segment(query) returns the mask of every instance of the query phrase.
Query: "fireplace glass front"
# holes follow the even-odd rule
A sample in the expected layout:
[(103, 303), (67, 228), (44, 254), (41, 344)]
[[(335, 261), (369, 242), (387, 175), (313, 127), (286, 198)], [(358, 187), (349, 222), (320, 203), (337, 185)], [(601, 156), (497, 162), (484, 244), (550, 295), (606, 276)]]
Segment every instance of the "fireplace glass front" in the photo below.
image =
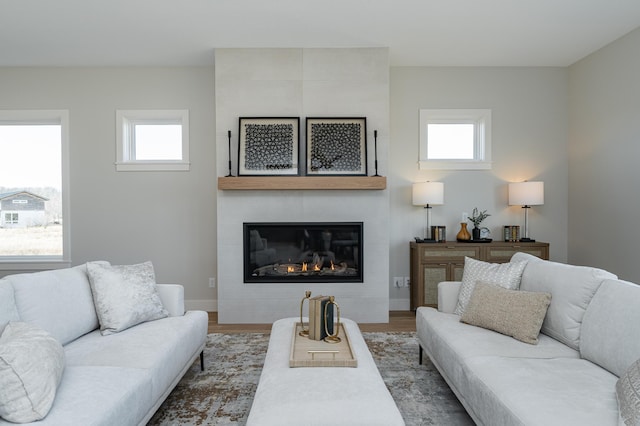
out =
[(363, 282), (362, 259), (363, 222), (330, 222), (296, 223), (285, 222), (281, 223), (244, 223), (244, 283), (271, 283), (290, 282), (294, 283), (317, 282)]

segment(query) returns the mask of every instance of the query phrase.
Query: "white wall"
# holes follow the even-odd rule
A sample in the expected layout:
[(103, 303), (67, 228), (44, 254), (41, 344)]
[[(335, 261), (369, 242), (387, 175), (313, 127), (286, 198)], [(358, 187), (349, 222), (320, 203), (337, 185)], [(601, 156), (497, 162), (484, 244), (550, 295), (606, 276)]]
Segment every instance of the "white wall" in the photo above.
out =
[[(190, 306), (208, 308), (215, 299), (215, 289), (208, 288), (208, 277), (215, 277), (216, 240), (215, 178), (216, 174), (215, 147), (213, 67), (196, 68), (0, 68), (0, 109), (68, 109), (70, 119), (70, 163), (71, 231), (71, 260), (74, 265), (101, 258), (118, 265), (153, 260), (159, 282), (177, 282), (185, 285), (185, 296)], [(190, 109), (190, 143), (192, 164), (190, 172), (115, 172), (115, 113), (115, 109)]]
[[(424, 213), (422, 208), (411, 206), (411, 182), (431, 180), (444, 182), (445, 197), (444, 205), (432, 208), (432, 224), (447, 226), (447, 240), (454, 240), (459, 229), (462, 211), (470, 213), (475, 206), (493, 215), (482, 224), (491, 230), (492, 238), (500, 240), (503, 225), (523, 225), (522, 208), (507, 206), (507, 183), (526, 180), (540, 180), (545, 182), (545, 204), (530, 209), (530, 234), (533, 239), (550, 243), (550, 258), (557, 261), (567, 261), (568, 183), (567, 150), (568, 126), (568, 71), (564, 68), (440, 68), (395, 67), (391, 69), (391, 134), (389, 152), (389, 180), (391, 221), (390, 236), (390, 276), (409, 276), (409, 241), (416, 236), (421, 236), (424, 223)], [(489, 171), (430, 171), (418, 169), (419, 129), (419, 110), (429, 108), (490, 108), (492, 112), (492, 149), (493, 169)], [(405, 288), (397, 289), (391, 287), (392, 309), (408, 308), (409, 291)]]
[[(218, 191), (218, 209), (219, 321), (223, 323), (266, 323), (282, 317), (299, 315), (299, 303), (306, 289), (314, 294), (334, 295), (341, 308), (342, 315), (361, 322), (387, 322), (389, 307), (388, 275), (389, 241), (389, 191), (314, 190), (310, 191)], [(387, 48), (366, 49), (220, 49), (216, 51), (216, 108), (218, 167), (218, 176), (227, 175), (228, 129), (233, 131), (233, 151), (237, 152), (238, 117), (290, 116), (301, 117), (302, 140), (304, 136), (305, 117), (367, 116), (369, 147), (373, 146), (373, 130), (378, 129), (378, 155), (380, 170), (386, 175), (389, 126), (389, 69)], [(242, 222), (276, 222), (281, 221), (364, 221), (364, 283), (301, 283), (244, 284), (243, 279)], [(369, 154), (369, 175), (373, 174), (373, 153)]]
[(638, 219), (640, 212), (640, 170), (638, 163), (640, 151), (640, 28), (570, 67), (570, 116), (569, 201), (569, 262), (597, 266), (611, 271), (621, 278), (640, 283), (640, 270), (637, 265), (637, 245), (640, 238)]
[[(254, 193), (250, 204), (236, 193), (216, 190), (216, 178), (227, 173), (226, 129), (232, 129), (236, 141), (238, 110), (216, 117), (215, 102), (233, 102), (233, 96), (247, 100), (242, 115), (332, 115), (361, 113), (369, 118), (369, 130), (379, 129), (380, 173), (388, 177), (387, 191), (317, 191), (311, 198), (295, 191), (280, 198), (286, 207), (313, 221), (324, 211), (331, 220), (356, 220), (355, 215), (339, 213), (357, 208), (362, 196), (368, 207), (376, 244), (373, 248), (382, 260), (375, 274), (365, 279), (375, 287), (352, 287), (379, 300), (389, 300), (390, 309), (408, 309), (409, 290), (391, 288), (390, 277), (409, 275), (409, 240), (422, 232), (423, 210), (411, 205), (410, 187), (413, 180), (442, 180), (445, 184), (445, 205), (433, 208), (433, 222), (447, 226), (449, 238), (454, 239), (462, 210), (469, 212), (476, 206), (493, 214), (486, 222), (497, 239), (504, 224), (522, 224), (522, 209), (506, 206), (506, 182), (534, 178), (546, 181), (545, 205), (531, 208), (531, 233), (534, 238), (551, 243), (551, 259), (567, 261), (568, 185), (567, 149), (568, 127), (568, 70), (563, 68), (391, 68), (386, 92), (389, 97), (381, 108), (379, 94), (372, 96), (363, 80), (352, 89), (323, 95), (327, 83), (309, 82), (306, 89), (318, 94), (273, 107), (273, 99), (242, 91), (222, 98), (214, 90), (214, 68), (0, 68), (0, 109), (69, 109), (71, 130), (71, 247), (73, 264), (103, 258), (117, 264), (153, 260), (160, 282), (184, 283), (189, 307), (214, 310), (217, 291), (208, 287), (208, 277), (226, 278), (223, 265), (218, 275), (216, 241), (229, 222), (224, 218), (218, 221), (216, 199), (238, 209), (249, 209), (251, 220), (263, 217), (260, 209), (271, 204), (271, 192)], [(115, 109), (165, 109), (188, 108), (190, 112), (192, 170), (188, 172), (115, 173)], [(494, 170), (481, 172), (430, 172), (417, 170), (419, 108), (492, 108)], [(639, 210), (634, 206), (633, 170), (617, 166), (638, 157), (619, 154), (608, 168), (613, 180), (631, 182), (614, 202), (608, 183), (585, 211), (586, 199), (572, 201), (571, 234), (588, 235), (604, 223), (617, 224), (608, 213), (614, 208), (624, 219), (622, 228), (635, 237), (630, 215)], [(602, 60), (597, 56), (572, 68), (572, 93), (579, 89), (587, 93), (586, 101), (595, 108), (601, 95), (595, 88), (607, 84), (609, 73), (622, 80), (618, 94), (627, 114), (638, 114), (632, 76), (639, 65), (612, 53), (637, 49), (637, 31), (628, 47), (624, 40)], [(586, 135), (606, 130), (591, 127), (589, 111), (578, 115)], [(626, 123), (624, 148), (638, 154), (628, 137), (634, 131), (632, 119)], [(582, 217), (582, 213), (593, 210), (599, 219), (593, 222)], [(598, 259), (585, 257), (583, 263), (598, 264), (604, 256), (601, 249)], [(622, 65), (607, 71), (603, 64), (613, 59)], [(587, 245), (575, 240), (572, 250), (578, 253)], [(218, 250), (240, 253), (236, 248), (221, 244)], [(573, 95), (572, 108), (576, 110), (583, 101)], [(584, 187), (571, 185), (581, 192), (595, 183), (589, 179)], [(599, 165), (591, 160), (582, 170), (586, 172)], [(294, 311), (302, 290), (291, 297)], [(344, 103), (348, 99), (359, 99), (359, 105)], [(290, 84), (299, 93), (302, 83)], [(608, 180), (603, 170), (598, 182)], [(621, 274), (618, 264), (609, 268)], [(223, 123), (216, 131), (215, 120)], [(320, 287), (311, 289), (318, 295)]]

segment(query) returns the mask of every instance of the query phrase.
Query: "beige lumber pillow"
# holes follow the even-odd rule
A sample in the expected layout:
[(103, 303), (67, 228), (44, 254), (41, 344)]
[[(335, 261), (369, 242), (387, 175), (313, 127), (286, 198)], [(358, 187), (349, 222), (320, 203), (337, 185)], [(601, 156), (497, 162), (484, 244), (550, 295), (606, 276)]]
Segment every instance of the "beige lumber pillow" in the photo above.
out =
[(538, 336), (549, 305), (551, 301), (551, 293), (528, 292), (507, 289), (488, 283), (477, 281), (467, 307), (460, 320), (465, 323), (492, 330), (512, 337), (525, 343), (538, 344)]

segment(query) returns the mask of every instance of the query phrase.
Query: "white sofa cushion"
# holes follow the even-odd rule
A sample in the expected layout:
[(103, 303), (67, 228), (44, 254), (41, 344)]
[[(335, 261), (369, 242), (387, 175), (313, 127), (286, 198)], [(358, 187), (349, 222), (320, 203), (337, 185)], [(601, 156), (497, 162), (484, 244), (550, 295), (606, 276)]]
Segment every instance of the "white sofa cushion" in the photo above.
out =
[(185, 366), (190, 366), (191, 362), (201, 351), (206, 341), (208, 321), (207, 313), (203, 311), (187, 311), (184, 316), (166, 318), (159, 321), (146, 322), (119, 333), (103, 336), (97, 330), (64, 347), (68, 367), (106, 366), (116, 368), (132, 368), (149, 370), (153, 372), (150, 394), (154, 401), (161, 396), (172, 383), (176, 381)]
[(116, 333), (143, 322), (164, 318), (168, 316), (168, 311), (164, 309), (156, 287), (155, 275), (152, 263), (148, 262), (134, 265), (105, 265), (100, 263), (88, 262), (87, 269), (102, 335), (106, 335)]
[(529, 344), (537, 344), (539, 332), (552, 296), (548, 293), (538, 293), (505, 289), (479, 280), (476, 284), (467, 308), (461, 318), (462, 322), (496, 331)]
[(53, 404), (58, 386), (64, 369), (64, 352), (60, 343), (45, 331), (34, 325), (21, 322), (8, 322), (0, 338), (0, 417), (12, 422), (21, 423), (31, 422), (43, 419), (47, 415)]
[(465, 257), (465, 261), (461, 287), (457, 305), (454, 314), (461, 315), (465, 310), (477, 281), (489, 282), (507, 289), (516, 289), (519, 287), (522, 274), (527, 262), (513, 262), (501, 264), (485, 262), (468, 257)]
[(63, 345), (97, 328), (98, 323), (85, 265), (58, 270), (12, 275), (3, 278), (10, 282), (14, 289), (14, 295), (18, 313), (21, 321), (32, 323), (47, 331)]
[(616, 376), (586, 360), (563, 358), (547, 359), (517, 358), (488, 356), (467, 359), (463, 368), (470, 382), (463, 393), (484, 425), (509, 425), (608, 426), (617, 426), (618, 412), (615, 391)]
[(577, 350), (579, 349), (580, 330), (584, 314), (590, 301), (604, 279), (616, 279), (616, 276), (606, 271), (596, 268), (571, 265), (543, 260), (531, 255), (519, 252), (512, 257), (511, 262), (529, 260), (522, 275), (520, 289), (526, 291), (551, 293), (552, 299), (540, 332), (542, 332)]
[(478, 357), (494, 355), (517, 358), (566, 358), (579, 359), (579, 352), (574, 350), (552, 338), (541, 334), (537, 345), (530, 345), (496, 332), (462, 323), (459, 316), (440, 312), (430, 307), (419, 307), (416, 312), (416, 323), (417, 335), (422, 346), (452, 388), (463, 390), (464, 395), (468, 393), (469, 379), (461, 366), (467, 359)]
[(15, 305), (14, 290), (9, 281), (4, 279), (0, 279), (0, 335), (4, 328), (9, 321), (19, 321), (20, 319)]
[(616, 384), (616, 394), (621, 420), (627, 425), (636, 425), (640, 424), (640, 359), (631, 365), (631, 366), (618, 380)]
[(605, 280), (594, 296), (585, 313), (581, 328), (580, 347), (581, 356), (603, 367), (617, 376), (623, 375), (630, 365), (640, 358), (640, 298), (640, 287), (636, 284), (619, 280)]
[[(39, 426), (70, 426), (81, 425), (85, 426), (144, 425), (141, 421), (152, 404), (151, 393), (153, 371), (144, 369), (108, 367), (66, 367), (53, 407), (47, 416), (34, 425)], [(16, 426), (10, 423), (0, 421), (0, 426)]]

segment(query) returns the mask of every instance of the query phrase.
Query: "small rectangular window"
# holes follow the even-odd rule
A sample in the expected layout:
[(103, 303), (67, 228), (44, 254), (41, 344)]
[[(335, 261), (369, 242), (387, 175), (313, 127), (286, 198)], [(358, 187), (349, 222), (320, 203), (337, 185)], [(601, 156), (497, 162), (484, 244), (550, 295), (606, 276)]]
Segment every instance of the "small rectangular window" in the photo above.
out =
[(491, 111), (486, 109), (440, 109), (436, 110), (420, 110), (420, 169), (469, 169), (474, 170), (491, 168)]
[(189, 170), (189, 149), (188, 110), (117, 110), (116, 115), (117, 129), (118, 133), (117, 142), (117, 158), (116, 167), (117, 171), (182, 170)]

